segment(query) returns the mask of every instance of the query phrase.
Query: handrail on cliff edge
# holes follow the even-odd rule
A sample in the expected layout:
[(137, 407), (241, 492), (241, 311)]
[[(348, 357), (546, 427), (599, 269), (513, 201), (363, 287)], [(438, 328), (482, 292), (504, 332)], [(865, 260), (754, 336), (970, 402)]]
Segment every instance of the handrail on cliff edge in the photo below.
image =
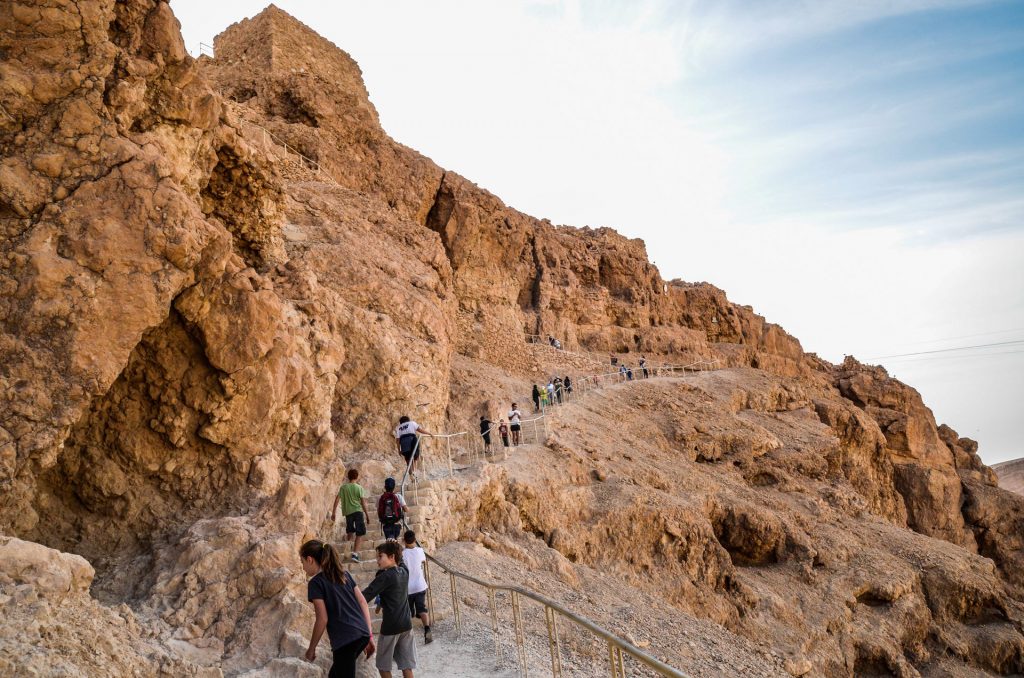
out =
[[(525, 643), (525, 628), (522, 617), (522, 596), (542, 605), (544, 609), (553, 678), (561, 678), (561, 648), (557, 624), (558, 614), (607, 642), (608, 647), (609, 675), (613, 678), (626, 678), (625, 654), (662, 676), (673, 678), (687, 678), (686, 674), (648, 654), (639, 648), (588, 619), (576, 614), (550, 599), (522, 587), (492, 583), (454, 569), (430, 554), (426, 554), (426, 559), (449, 575), (453, 614), (457, 632), (461, 634), (462, 624), (457, 585), (459, 579), (478, 585), (487, 591), (496, 658), (501, 659), (498, 616), (495, 593), (503, 590), (511, 595), (514, 631), (521, 674), (528, 678), (527, 653)], [(428, 583), (429, 608), (433, 609), (433, 587), (430, 583), (430, 567), (426, 571)]]

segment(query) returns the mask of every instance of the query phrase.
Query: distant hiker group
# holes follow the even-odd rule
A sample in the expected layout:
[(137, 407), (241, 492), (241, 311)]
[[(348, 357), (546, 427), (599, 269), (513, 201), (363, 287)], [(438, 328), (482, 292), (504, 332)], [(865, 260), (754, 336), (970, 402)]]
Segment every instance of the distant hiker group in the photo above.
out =
[(531, 397), (534, 404), (535, 412), (543, 412), (549, 405), (560, 404), (573, 392), (573, 386), (571, 378), (565, 375), (564, 379), (558, 376), (552, 376), (546, 386), (533, 384)]

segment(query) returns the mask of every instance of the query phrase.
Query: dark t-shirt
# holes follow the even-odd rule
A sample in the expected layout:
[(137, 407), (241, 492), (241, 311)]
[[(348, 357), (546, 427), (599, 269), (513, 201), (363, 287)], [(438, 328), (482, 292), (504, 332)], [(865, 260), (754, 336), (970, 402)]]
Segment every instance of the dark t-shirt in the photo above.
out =
[(339, 585), (331, 581), (321, 572), (310, 579), (307, 588), (307, 600), (312, 601), (319, 598), (324, 601), (328, 616), (327, 631), (332, 649), (336, 649), (362, 638), (369, 638), (370, 634), (362, 609), (355, 595), (355, 582), (348, 573), (344, 573), (344, 584)]
[(363, 591), (364, 596), (368, 601), (380, 594), (381, 604), (383, 611), (383, 619), (380, 631), (381, 635), (396, 635), (412, 629), (412, 621), (408, 601), (408, 584), (409, 574), (403, 563), (397, 566), (380, 571), (372, 582)]

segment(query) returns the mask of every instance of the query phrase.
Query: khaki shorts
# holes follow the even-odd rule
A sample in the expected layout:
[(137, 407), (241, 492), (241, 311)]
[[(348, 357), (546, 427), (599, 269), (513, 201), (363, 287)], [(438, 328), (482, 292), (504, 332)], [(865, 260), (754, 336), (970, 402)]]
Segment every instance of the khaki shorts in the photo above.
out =
[(395, 635), (377, 635), (376, 667), (380, 671), (392, 672), (392, 660), (399, 670), (416, 669), (416, 651), (414, 638), (411, 630)]

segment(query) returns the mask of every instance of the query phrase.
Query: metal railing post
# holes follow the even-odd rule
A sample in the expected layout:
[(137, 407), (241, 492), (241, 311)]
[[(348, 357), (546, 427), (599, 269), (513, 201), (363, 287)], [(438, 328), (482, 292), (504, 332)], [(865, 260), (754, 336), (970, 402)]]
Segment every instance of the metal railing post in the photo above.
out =
[(434, 610), (433, 588), (431, 580), (429, 561), (424, 561), (423, 565), (424, 567), (424, 574), (427, 585), (427, 602), (429, 610)]
[(494, 639), (496, 661), (501, 662), (503, 658), (501, 653), (498, 618), (497, 614), (496, 595), (494, 589), (488, 589), (488, 595), (491, 615), (492, 631)]
[(449, 572), (453, 611), (453, 615), (457, 631), (457, 637), (461, 637), (461, 620), (457, 589), (457, 580), (454, 573)]
[(447, 448), (448, 464), (449, 476), (454, 475), (453, 466), (451, 447), (451, 437), (446, 435), (445, 441), (446, 439)]
[(516, 642), (520, 665), (520, 668), (523, 678), (528, 678), (527, 652), (526, 654), (524, 631), (521, 613), (521, 603), (519, 599), (519, 595), (517, 591), (511, 591), (511, 596)]
[(560, 678), (561, 674), (560, 651), (560, 647), (557, 626), (557, 620), (555, 610), (545, 604), (545, 617), (548, 631), (549, 647), (551, 652), (552, 666), (552, 678)]
[(609, 655), (609, 659), (612, 678), (626, 678), (625, 668), (623, 654), (621, 649), (610, 641), (608, 643)]

